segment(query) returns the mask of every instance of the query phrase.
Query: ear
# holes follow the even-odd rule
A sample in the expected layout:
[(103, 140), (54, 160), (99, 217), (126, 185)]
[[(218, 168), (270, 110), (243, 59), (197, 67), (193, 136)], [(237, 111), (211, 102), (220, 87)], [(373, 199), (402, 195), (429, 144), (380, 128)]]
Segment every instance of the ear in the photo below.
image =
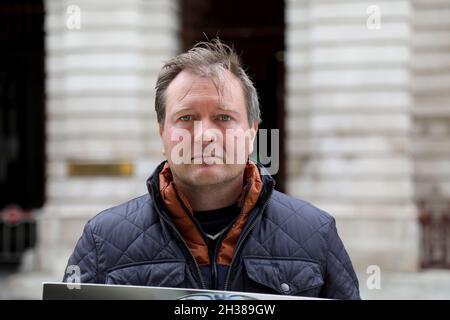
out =
[(165, 156), (164, 140), (163, 137), (164, 129), (163, 124), (162, 126), (159, 122), (158, 124), (159, 128), (159, 133), (161, 141), (163, 146), (161, 150), (161, 153)]
[(160, 123), (158, 123), (159, 129), (159, 133), (161, 140), (162, 138), (162, 137), (164, 130), (163, 125)]
[(251, 133), (251, 139), (249, 149), (249, 154), (250, 156), (253, 152), (254, 145), (254, 141), (256, 137), (258, 130), (259, 126), (257, 122), (256, 122), (250, 127)]

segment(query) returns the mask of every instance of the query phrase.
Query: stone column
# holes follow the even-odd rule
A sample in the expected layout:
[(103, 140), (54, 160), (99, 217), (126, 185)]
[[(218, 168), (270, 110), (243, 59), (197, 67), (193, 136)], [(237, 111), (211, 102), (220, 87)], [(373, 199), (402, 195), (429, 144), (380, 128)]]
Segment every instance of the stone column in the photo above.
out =
[(450, 199), (450, 19), (450, 1), (437, 1), (417, 0), (413, 2), (414, 8), (414, 33), (413, 42), (414, 58), (412, 66), (414, 72), (413, 85), (415, 105), (413, 110), (415, 126), (414, 135), (414, 143), (416, 195), (418, 200), (429, 202), (433, 201), (449, 203)]
[[(287, 109), (288, 161), (289, 193), (312, 202), (336, 217), (339, 232), (350, 254), (356, 269), (364, 272), (369, 265), (378, 265), (383, 270), (415, 270), (418, 266), (418, 238), (417, 211), (414, 204), (413, 165), (411, 153), (411, 143), (413, 94), (411, 88), (411, 23), (412, 9), (409, 1), (377, 1), (373, 2), (288, 0), (287, 5)], [(377, 29), (376, 13), (380, 12), (380, 25)]]
[[(47, 149), (46, 203), (39, 221), (39, 268), (62, 277), (67, 260), (87, 220), (102, 210), (146, 193), (145, 180), (162, 158), (154, 106), (154, 87), (157, 75), (164, 61), (178, 52), (178, 8), (176, 0), (134, 0), (130, 1), (112, 0), (91, 1), (85, 0), (70, 1), (46, 0), (46, 43)], [(72, 162), (98, 162), (105, 163), (130, 162), (134, 168), (133, 175), (124, 177), (78, 177), (69, 175), (68, 164)]]

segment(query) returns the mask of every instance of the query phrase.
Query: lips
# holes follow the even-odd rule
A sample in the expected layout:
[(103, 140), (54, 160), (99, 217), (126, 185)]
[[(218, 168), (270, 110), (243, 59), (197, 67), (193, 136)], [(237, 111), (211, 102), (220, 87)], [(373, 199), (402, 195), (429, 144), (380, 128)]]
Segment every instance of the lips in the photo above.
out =
[(206, 161), (209, 163), (213, 162), (216, 160), (220, 162), (224, 161), (222, 158), (217, 156), (213, 153), (210, 155), (195, 155), (191, 158), (191, 162), (194, 163), (201, 164), (198, 162), (205, 163)]
[(191, 160), (198, 159), (206, 159), (213, 158), (222, 159), (218, 157), (217, 157), (213, 155), (214, 156), (195, 156), (191, 158)]
[(218, 158), (220, 157), (216, 157), (215, 152), (212, 152), (211, 155), (205, 155), (201, 154), (195, 155), (190, 159), (192, 160), (197, 159), (212, 158)]

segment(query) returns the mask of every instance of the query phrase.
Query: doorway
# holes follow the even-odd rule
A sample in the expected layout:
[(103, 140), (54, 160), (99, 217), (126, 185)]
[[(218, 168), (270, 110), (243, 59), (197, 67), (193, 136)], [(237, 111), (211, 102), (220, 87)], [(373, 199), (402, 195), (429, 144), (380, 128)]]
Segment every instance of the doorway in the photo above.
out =
[(241, 57), (242, 61), (258, 92), (262, 115), (261, 129), (279, 129), (279, 171), (272, 176), (277, 181), (276, 190), (285, 191), (285, 128), (285, 110), (284, 106), (285, 94), (285, 78), (284, 53), (285, 49), (284, 32), (285, 27), (284, 6), (284, 1), (263, 1), (249, 0), (245, 1), (181, 0), (180, 21), (181, 21), (180, 34), (183, 50), (188, 50), (197, 42), (213, 38), (217, 36), (228, 44), (232, 44)]
[(45, 199), (45, 151), (44, 146), (45, 138), (44, 51), (44, 8), (43, 1), (3, 1), (0, 5), (0, 263), (5, 264), (10, 263), (14, 264), (19, 262), (22, 252), (27, 248), (34, 245), (35, 239), (35, 221), (32, 215), (34, 209), (42, 207)]

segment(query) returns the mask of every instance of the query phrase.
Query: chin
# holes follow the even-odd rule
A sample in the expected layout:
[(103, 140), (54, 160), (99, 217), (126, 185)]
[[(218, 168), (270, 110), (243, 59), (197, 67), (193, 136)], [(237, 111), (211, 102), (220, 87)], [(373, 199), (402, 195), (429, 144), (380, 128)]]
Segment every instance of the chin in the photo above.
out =
[(210, 186), (225, 183), (232, 180), (241, 174), (243, 169), (239, 170), (233, 166), (222, 164), (214, 164), (210, 165), (204, 164), (191, 164), (189, 165), (178, 166), (176, 173), (179, 179), (188, 185), (202, 187)]
[(201, 164), (203, 165), (194, 165), (190, 170), (190, 179), (194, 185), (207, 185), (216, 184), (221, 182), (225, 179), (227, 175), (225, 169), (222, 165), (215, 164), (209, 165)]

